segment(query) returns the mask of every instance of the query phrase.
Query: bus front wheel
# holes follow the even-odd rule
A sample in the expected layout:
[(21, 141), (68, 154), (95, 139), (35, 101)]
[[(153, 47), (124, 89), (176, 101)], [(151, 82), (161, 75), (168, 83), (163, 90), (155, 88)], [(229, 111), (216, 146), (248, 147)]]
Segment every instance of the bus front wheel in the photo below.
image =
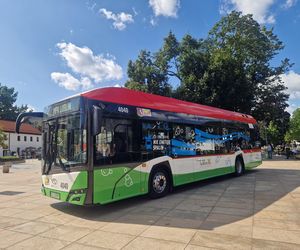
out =
[(149, 196), (152, 198), (159, 198), (164, 196), (169, 192), (170, 188), (170, 179), (168, 174), (166, 170), (162, 169), (155, 169), (151, 174), (150, 179), (150, 183), (149, 188), (150, 188), (149, 192)]

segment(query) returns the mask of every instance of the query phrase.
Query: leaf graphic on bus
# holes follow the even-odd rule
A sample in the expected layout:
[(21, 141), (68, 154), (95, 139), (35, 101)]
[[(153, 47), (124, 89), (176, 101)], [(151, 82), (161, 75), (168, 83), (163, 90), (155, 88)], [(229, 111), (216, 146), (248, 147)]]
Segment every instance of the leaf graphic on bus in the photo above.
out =
[(113, 170), (111, 169), (101, 169), (101, 172), (102, 176), (108, 176), (112, 174), (113, 174)]

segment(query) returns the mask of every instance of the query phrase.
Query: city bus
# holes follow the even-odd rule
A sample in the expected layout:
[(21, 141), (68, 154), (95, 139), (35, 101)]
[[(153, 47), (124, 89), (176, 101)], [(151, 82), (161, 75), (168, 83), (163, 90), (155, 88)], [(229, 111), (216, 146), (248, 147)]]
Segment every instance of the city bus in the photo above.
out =
[(41, 192), (46, 196), (78, 205), (105, 204), (135, 196), (147, 194), (153, 198), (163, 197), (175, 187), (185, 184), (223, 175), (232, 174), (238, 176), (242, 175), (246, 170), (256, 167), (262, 162), (257, 122), (252, 116), (240, 113), (147, 93), (131, 90), (125, 88), (110, 87), (91, 90), (60, 101), (46, 108), (44, 112), (30, 112), (20, 114), (16, 122), (16, 131), (18, 132), (22, 123), (29, 120), (41, 119), (43, 136), (42, 171), (42, 183)]

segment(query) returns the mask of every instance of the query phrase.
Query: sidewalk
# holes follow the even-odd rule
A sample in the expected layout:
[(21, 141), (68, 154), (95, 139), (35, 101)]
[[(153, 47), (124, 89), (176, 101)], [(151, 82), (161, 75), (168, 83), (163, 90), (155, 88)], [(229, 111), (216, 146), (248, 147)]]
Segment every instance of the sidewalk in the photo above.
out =
[(86, 207), (81, 207), (59, 202), (40, 195), (40, 161), (30, 160), (23, 164), (13, 166), (10, 174), (0, 174), (0, 248), (9, 249), (157, 249), (300, 249), (300, 161), (277, 159), (263, 162), (263, 165), (239, 178), (229, 177), (223, 177), (178, 188), (170, 195), (164, 198), (156, 200), (150, 200), (146, 197), (140, 197), (104, 206)]

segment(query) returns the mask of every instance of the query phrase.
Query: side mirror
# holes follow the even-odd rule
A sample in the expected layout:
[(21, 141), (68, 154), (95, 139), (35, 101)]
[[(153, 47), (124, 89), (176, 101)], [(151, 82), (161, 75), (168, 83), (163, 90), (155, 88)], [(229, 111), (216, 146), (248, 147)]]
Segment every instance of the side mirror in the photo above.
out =
[(16, 133), (19, 133), (20, 131), (21, 124), (29, 121), (32, 123), (36, 123), (40, 125), (38, 126), (41, 126), (41, 123), (44, 116), (44, 113), (42, 112), (26, 112), (19, 114), (19, 115), (16, 120), (16, 125), (15, 129)]
[(93, 110), (92, 114), (93, 116), (92, 120), (93, 118), (93, 124), (92, 122), (93, 126), (92, 128), (93, 136), (94, 136), (100, 133), (101, 131), (101, 123), (103, 115), (103, 109), (94, 105), (93, 106)]

